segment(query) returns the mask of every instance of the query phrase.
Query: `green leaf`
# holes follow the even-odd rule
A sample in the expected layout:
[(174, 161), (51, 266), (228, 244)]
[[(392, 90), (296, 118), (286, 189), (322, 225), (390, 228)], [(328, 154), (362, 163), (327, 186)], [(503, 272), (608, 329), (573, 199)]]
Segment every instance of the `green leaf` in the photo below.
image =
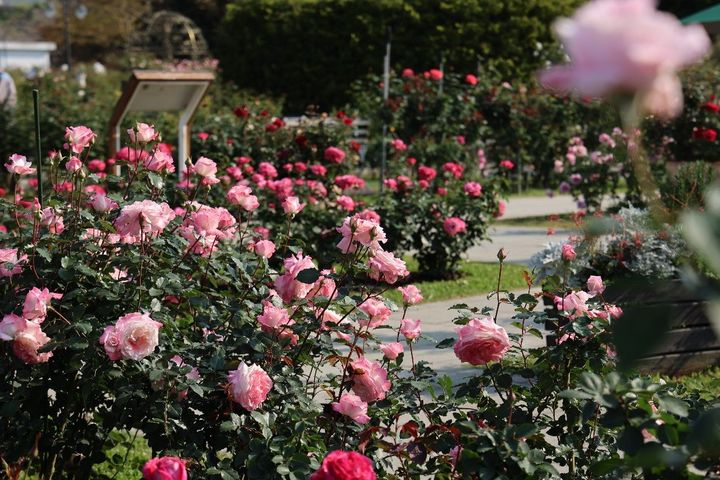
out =
[(680, 417), (687, 417), (688, 413), (688, 404), (680, 399), (669, 396), (658, 396), (658, 406), (660, 409), (676, 415)]
[(36, 250), (37, 253), (48, 262), (52, 260), (52, 256), (50, 252), (46, 249), (41, 247), (37, 247)]
[(442, 349), (450, 348), (451, 347), (455, 344), (456, 340), (455, 338), (446, 338), (438, 343), (435, 348)]
[(318, 279), (321, 273), (317, 269), (313, 268), (309, 268), (301, 271), (296, 275), (296, 280), (302, 283), (309, 284), (314, 284)]

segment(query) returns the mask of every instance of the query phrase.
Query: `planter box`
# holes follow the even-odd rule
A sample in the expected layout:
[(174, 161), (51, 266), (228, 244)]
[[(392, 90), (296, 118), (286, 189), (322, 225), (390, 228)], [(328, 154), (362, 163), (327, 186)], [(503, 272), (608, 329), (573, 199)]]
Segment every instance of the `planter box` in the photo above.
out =
[[(662, 343), (649, 355), (641, 360), (637, 366), (638, 370), (644, 373), (659, 373), (671, 375), (683, 375), (704, 369), (708, 367), (720, 365), (720, 339), (715, 335), (705, 311), (705, 302), (687, 288), (678, 280), (660, 280), (652, 283), (614, 290), (610, 287), (604, 295), (607, 301), (625, 308), (629, 305), (668, 309), (672, 316), (671, 329), (664, 334)], [(548, 299), (545, 299), (546, 310), (551, 317), (558, 319), (558, 312)], [(558, 320), (546, 322), (546, 329), (554, 332)], [(556, 335), (550, 334), (547, 341), (549, 345), (554, 343)], [(617, 321), (632, 320), (624, 317)], [(648, 335), (658, 334), (649, 331)]]

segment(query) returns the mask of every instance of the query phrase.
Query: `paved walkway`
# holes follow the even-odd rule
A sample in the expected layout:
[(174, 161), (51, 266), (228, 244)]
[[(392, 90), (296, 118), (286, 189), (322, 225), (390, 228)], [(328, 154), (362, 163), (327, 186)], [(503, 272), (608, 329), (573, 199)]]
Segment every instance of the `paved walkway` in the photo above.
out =
[[(455, 383), (475, 373), (475, 367), (460, 362), (455, 355), (452, 348), (444, 349), (437, 349), (436, 344), (444, 339), (456, 336), (455, 325), (451, 321), (458, 316), (458, 310), (449, 310), (453, 305), (464, 303), (471, 307), (481, 308), (486, 306), (495, 307), (496, 303), (495, 297), (488, 299), (486, 294), (462, 299), (424, 303), (409, 308), (407, 317), (421, 320), (422, 334), (430, 339), (421, 338), (414, 346), (415, 360), (424, 360), (430, 363), (433, 369), (441, 375), (446, 374), (452, 378)], [(513, 307), (502, 303), (498, 317), (498, 323), (507, 329), (511, 333), (520, 333), (512, 324)], [(535, 348), (545, 345), (545, 340), (527, 334), (523, 345), (529, 348)], [(375, 334), (384, 342), (395, 342), (395, 334), (389, 330), (378, 329)], [(388, 324), (394, 327), (399, 327), (402, 314), (400, 310), (392, 315)], [(405, 362), (410, 362), (410, 354), (406, 344), (405, 351)]]
[[(466, 298), (420, 304), (409, 309), (408, 317), (421, 319), (423, 335), (431, 339), (420, 339), (414, 347), (416, 359), (428, 361), (440, 375), (448, 374), (455, 383), (475, 373), (475, 367), (459, 362), (452, 349), (435, 349), (437, 343), (447, 338), (456, 337), (455, 326), (452, 322), (459, 312), (448, 309), (454, 305), (463, 303), (471, 307), (495, 307), (496, 303), (495, 297), (488, 299), (486, 294)], [(553, 235), (547, 235), (547, 228), (507, 226), (499, 225), (492, 226), (490, 233), (491, 240), (468, 251), (467, 258), (472, 261), (496, 262), (498, 249), (505, 248), (508, 252), (508, 262), (527, 264), (531, 256), (543, 248), (546, 243), (553, 241), (564, 241), (572, 232), (568, 230), (559, 230)], [(505, 218), (517, 218), (543, 216), (554, 214), (576, 212), (575, 202), (568, 196), (557, 196), (552, 198), (544, 197), (517, 197), (509, 200)], [(519, 333), (512, 324), (513, 307), (502, 303), (498, 317), (498, 323), (503, 326), (511, 333)], [(523, 345), (529, 348), (537, 348), (545, 345), (545, 340), (527, 334)], [(383, 342), (395, 342), (395, 334), (388, 330), (381, 329), (376, 332)], [(399, 326), (402, 312), (396, 312), (388, 323), (394, 327)], [(410, 362), (409, 351), (406, 346), (405, 362)], [(542, 325), (535, 325), (542, 331)]]

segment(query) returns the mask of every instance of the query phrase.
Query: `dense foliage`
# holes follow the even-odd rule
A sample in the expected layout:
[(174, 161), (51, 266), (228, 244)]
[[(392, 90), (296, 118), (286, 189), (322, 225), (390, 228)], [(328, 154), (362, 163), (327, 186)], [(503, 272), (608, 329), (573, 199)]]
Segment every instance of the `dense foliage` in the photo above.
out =
[[(447, 70), (476, 72), (479, 56), (484, 64), (497, 68), (505, 79), (530, 76), (547, 58), (545, 51), (552, 51), (549, 25), (555, 17), (565, 14), (579, 2), (571, 0), (555, 1), (542, 0), (499, 2), (488, 0), (455, 0), (451, 2), (385, 0), (381, 1), (347, 0), (338, 1), (316, 0), (251, 0), (228, 4), (226, 16), (219, 29), (216, 54), (229, 78), (246, 88), (285, 97), (288, 111), (299, 114), (311, 103), (325, 108), (342, 105), (349, 100), (348, 91), (352, 82), (372, 72), (381, 72), (388, 29), (392, 30), (392, 64), (425, 70), (444, 61)], [(544, 49), (536, 53), (526, 45), (537, 45)], [(311, 59), (306, 55), (309, 50), (313, 52)]]

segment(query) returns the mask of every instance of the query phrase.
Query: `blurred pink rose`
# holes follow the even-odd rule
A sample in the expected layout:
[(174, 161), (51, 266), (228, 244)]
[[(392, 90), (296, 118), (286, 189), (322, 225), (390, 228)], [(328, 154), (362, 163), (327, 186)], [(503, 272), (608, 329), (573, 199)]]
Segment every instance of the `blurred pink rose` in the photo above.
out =
[(377, 222), (363, 218), (358, 214), (352, 217), (346, 217), (341, 227), (336, 230), (344, 236), (336, 246), (344, 253), (354, 253), (357, 249), (358, 244), (367, 247), (374, 251), (381, 249), (380, 244), (388, 241), (384, 231)]
[(217, 171), (217, 164), (212, 160), (206, 157), (200, 157), (191, 168), (191, 172), (196, 174), (202, 177), (209, 178), (215, 178)]
[(46, 287), (42, 290), (34, 286), (26, 295), (23, 306), (23, 317), (28, 320), (32, 320), (38, 323), (42, 323), (47, 315), (47, 310), (52, 299), (61, 299), (63, 295), (59, 293), (52, 293)]
[(27, 364), (35, 364), (47, 362), (53, 356), (53, 352), (38, 353), (38, 349), (48, 343), (50, 339), (41, 329), (40, 324), (30, 321), (26, 321), (24, 328), (17, 330), (13, 341), (13, 352), (19, 359)]
[(564, 18), (555, 22), (554, 29), (570, 58), (571, 64), (552, 67), (540, 74), (540, 82), (550, 88), (564, 92), (572, 91), (582, 96), (601, 97), (626, 93), (638, 93), (647, 112), (657, 114), (667, 118), (680, 112), (678, 106), (682, 104), (682, 93), (674, 72), (701, 60), (710, 49), (710, 39), (701, 24), (684, 26), (671, 14), (657, 11), (655, 0), (594, 0), (579, 8), (572, 18)]
[(351, 213), (355, 208), (355, 202), (351, 197), (344, 195), (337, 197), (336, 201), (339, 207)]
[(372, 461), (368, 457), (356, 452), (337, 450), (328, 454), (323, 461), (320, 469), (315, 472), (311, 475), (309, 480), (376, 480), (376, 475), (373, 469)]
[(416, 339), (421, 336), (421, 320), (415, 319), (406, 318), (401, 320), (400, 332), (408, 341)]
[(389, 318), (392, 312), (392, 310), (381, 300), (374, 298), (369, 298), (359, 305), (358, 309), (366, 314), (370, 319), (359, 318), (358, 322), (361, 327), (375, 328), (385, 323)]
[(145, 463), (142, 470), (143, 480), (187, 480), (186, 462), (178, 457), (166, 456), (167, 457), (154, 458)]
[(465, 82), (470, 85), (473, 86), (475, 86), (476, 85), (478, 81), (476, 76), (472, 74), (467, 74), (465, 77)]
[(379, 347), (383, 354), (386, 359), (391, 360), (395, 360), (404, 350), (404, 345), (398, 342), (393, 342), (391, 343), (383, 344)]
[(262, 330), (266, 333), (278, 336), (280, 338), (289, 339), (292, 345), (297, 344), (298, 336), (294, 334), (290, 327), (296, 323), (290, 318), (287, 310), (283, 308), (274, 306), (269, 300), (263, 300), (263, 312), (256, 318)]
[(360, 424), (365, 424), (370, 421), (370, 417), (367, 414), (368, 404), (365, 402), (358, 396), (352, 393), (344, 393), (341, 397), (339, 402), (332, 402), (332, 409), (336, 412), (349, 417), (356, 422)]
[(250, 411), (257, 409), (265, 400), (273, 385), (272, 381), (266, 372), (260, 367), (256, 365), (249, 366), (242, 361), (236, 370), (230, 372), (228, 375), (233, 400), (247, 410)]
[(166, 172), (171, 173), (175, 172), (174, 160), (171, 155), (158, 149), (153, 152), (154, 153), (143, 160), (143, 166), (148, 170), (155, 172)]
[(328, 147), (324, 152), (324, 157), (326, 161), (337, 164), (341, 164), (343, 161), (346, 155), (344, 151), (336, 147)]
[[(22, 265), (27, 259), (27, 255), (18, 256), (18, 250), (14, 248), (9, 249), (0, 249), (0, 278), (5, 278), (14, 276), (22, 272)], [(8, 268), (7, 264), (11, 264)]]
[(250, 187), (239, 184), (234, 186), (228, 191), (227, 196), (228, 201), (232, 204), (238, 205), (247, 211), (253, 211), (259, 207), (259, 203), (257, 197), (252, 194), (252, 190)]
[(159, 133), (155, 131), (154, 126), (146, 123), (137, 122), (135, 129), (128, 129), (127, 132), (129, 136), (132, 143), (147, 143), (158, 139)]
[(25, 328), (26, 324), (26, 320), (22, 317), (12, 313), (10, 313), (5, 315), (0, 323), (0, 340), (13, 341), (18, 332)]
[(483, 365), (491, 361), (499, 361), (509, 349), (511, 345), (506, 331), (503, 327), (496, 325), (490, 317), (472, 318), (466, 325), (457, 329), (458, 338), (454, 346), (454, 351), (456, 355), (462, 362), (466, 362), (475, 365)]
[(122, 236), (129, 235), (139, 237), (143, 233), (154, 235), (161, 233), (164, 229), (175, 217), (175, 213), (167, 203), (156, 203), (150, 200), (138, 201), (124, 207), (114, 224), (118, 234)]
[(24, 175), (27, 174), (32, 174), (36, 172), (36, 168), (31, 168), (31, 161), (30, 163), (24, 155), (14, 154), (9, 157), (9, 161), (5, 165), (6, 169), (12, 174)]
[(387, 379), (387, 373), (378, 362), (372, 361), (363, 356), (351, 363), (352, 370), (353, 392), (359, 396), (364, 402), (370, 402), (384, 399), (387, 391), (389, 391), (391, 384)]
[(368, 275), (373, 279), (377, 281), (383, 281), (389, 284), (394, 284), (400, 277), (404, 277), (410, 274), (405, 262), (402, 259), (395, 257), (393, 253), (385, 251), (381, 249), (375, 249), (369, 259), (369, 264), (370, 270)]
[(41, 217), (40, 221), (41, 225), (46, 226), (51, 233), (58, 234), (62, 233), (64, 229), (63, 217), (60, 215), (59, 211), (52, 207), (47, 207), (41, 211)]
[(566, 261), (571, 261), (575, 260), (576, 256), (576, 253), (574, 249), (573, 245), (569, 244), (570, 243), (566, 243), (562, 245), (561, 252), (562, 259)]
[(95, 140), (96, 134), (89, 128), (85, 126), (77, 126), (73, 127), (66, 127), (66, 132), (65, 137), (74, 153), (79, 154)]
[(298, 299), (304, 299), (313, 288), (313, 284), (307, 284), (296, 280), (297, 275), (303, 270), (316, 268), (310, 256), (303, 256), (302, 251), (297, 254), (289, 257), (284, 260), (285, 273), (277, 277), (274, 283), (274, 287), (284, 302), (289, 303), (293, 298)]
[(390, 143), (391, 147), (397, 152), (399, 152), (407, 150), (407, 146), (403, 140), (399, 139), (393, 139)]
[(411, 78), (414, 76), (414, 72), (412, 69), (408, 68), (404, 68), (402, 71), (401, 76), (404, 78)]
[(76, 172), (82, 168), (82, 163), (80, 159), (76, 156), (73, 156), (66, 162), (65, 167), (68, 172)]
[(305, 206), (305, 204), (301, 204), (298, 198), (294, 196), (289, 196), (281, 204), (284, 211), (287, 215), (293, 216), (300, 212)]
[(398, 289), (401, 293), (403, 298), (403, 302), (407, 305), (414, 305), (424, 301), (420, 291), (416, 286), (412, 285), (408, 285), (404, 287), (398, 287)]
[(443, 226), (444, 231), (450, 236), (453, 237), (458, 234), (466, 231), (466, 223), (461, 219), (457, 217), (449, 217), (444, 221)]
[(96, 194), (98, 195), (94, 195), (90, 201), (90, 205), (93, 210), (99, 213), (106, 213), (119, 207), (119, 204), (105, 195)]
[(276, 249), (275, 245), (272, 241), (266, 240), (260, 240), (254, 244), (254, 252), (258, 255), (267, 258), (271, 258), (274, 253)]
[(603, 283), (601, 276), (592, 275), (588, 278), (587, 283), (587, 287), (590, 294), (595, 295), (601, 294), (605, 290), (605, 286)]
[(482, 185), (476, 182), (469, 182), (464, 185), (464, 192), (469, 196), (475, 198), (481, 196), (482, 192)]
[(443, 73), (441, 70), (437, 69), (432, 69), (428, 71), (429, 75), (429, 78), (435, 81), (440, 81), (443, 77)]

